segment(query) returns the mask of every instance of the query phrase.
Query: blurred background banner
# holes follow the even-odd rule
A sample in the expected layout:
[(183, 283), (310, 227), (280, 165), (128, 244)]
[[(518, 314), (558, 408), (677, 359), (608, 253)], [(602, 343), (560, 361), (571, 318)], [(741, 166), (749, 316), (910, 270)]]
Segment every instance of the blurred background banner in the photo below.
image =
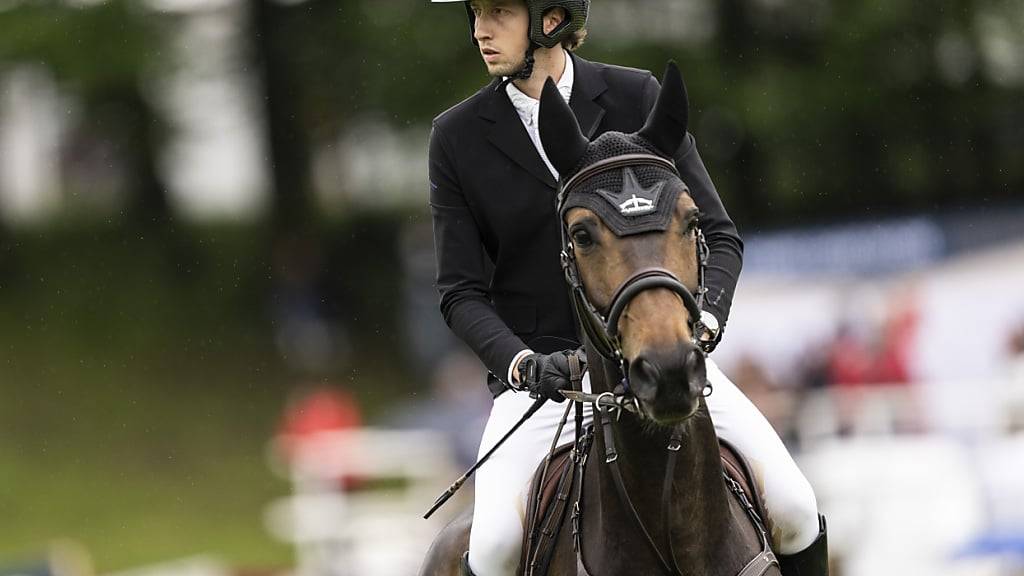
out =
[[(438, 312), (426, 176), (426, 143), (432, 117), (476, 91), (488, 80), (458, 4), (432, 6), (425, 0), (0, 0), (0, 574), (78, 576), (97, 574), (410, 574), (438, 526), (418, 519), (437, 493), (471, 463), (489, 404), (482, 367), (451, 335)], [(966, 0), (938, 3), (880, 0), (596, 0), (582, 57), (661, 72), (669, 58), (679, 62), (690, 91), (692, 130), (713, 180), (746, 241), (745, 267), (718, 362), (773, 421), (811, 478), (831, 525), (836, 574), (1020, 574), (1024, 568), (1024, 4), (1016, 0)], [(390, 554), (378, 546), (385, 536), (398, 544)]]

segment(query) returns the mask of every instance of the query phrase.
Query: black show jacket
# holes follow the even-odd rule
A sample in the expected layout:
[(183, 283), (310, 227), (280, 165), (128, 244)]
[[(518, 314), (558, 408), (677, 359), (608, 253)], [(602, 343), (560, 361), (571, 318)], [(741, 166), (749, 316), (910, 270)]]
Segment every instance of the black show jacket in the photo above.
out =
[[(570, 347), (566, 341), (578, 342), (577, 328), (560, 265), (560, 232), (556, 206), (557, 184), (538, 153), (507, 94), (496, 79), (474, 95), (435, 118), (429, 144), (430, 207), (432, 212), (441, 313), (452, 330), (473, 349), (491, 373), (489, 384), (493, 393), (500, 393), (511, 359), (524, 348), (547, 353)], [(573, 55), (574, 82), (570, 103), (582, 130), (591, 140), (605, 131), (635, 132), (641, 128), (661, 89), (651, 72), (590, 62)], [(706, 278), (709, 291), (705, 307), (725, 326), (742, 261), (743, 244), (716, 191), (697, 152), (693, 137), (688, 134), (674, 160), (702, 215), (701, 224), (711, 250)]]

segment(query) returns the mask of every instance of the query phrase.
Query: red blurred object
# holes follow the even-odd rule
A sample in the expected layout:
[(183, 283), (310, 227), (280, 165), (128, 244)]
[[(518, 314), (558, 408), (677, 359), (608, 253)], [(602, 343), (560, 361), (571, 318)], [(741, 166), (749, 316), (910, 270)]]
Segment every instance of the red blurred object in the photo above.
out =
[[(278, 442), (284, 458), (290, 461), (302, 447), (303, 443), (322, 433), (354, 429), (362, 426), (362, 416), (357, 403), (352, 395), (343, 389), (321, 386), (302, 394), (288, 403), (278, 430)], [(346, 476), (338, 479), (345, 489), (356, 488), (361, 482), (361, 478)]]
[(320, 432), (340, 430), (359, 427), (363, 424), (360, 411), (353, 397), (346, 391), (334, 388), (322, 387), (309, 392), (296, 401), (290, 403), (285, 412), (279, 434), (300, 438)]
[(873, 369), (872, 380), (881, 383), (898, 384), (909, 383), (912, 379), (910, 364), (910, 359), (916, 335), (918, 323), (918, 315), (916, 309), (908, 306), (890, 316), (887, 320), (883, 330), (881, 347)]
[(842, 386), (866, 384), (870, 379), (869, 375), (872, 365), (872, 358), (869, 350), (850, 330), (844, 327), (830, 346), (828, 353), (828, 378), (831, 383)]

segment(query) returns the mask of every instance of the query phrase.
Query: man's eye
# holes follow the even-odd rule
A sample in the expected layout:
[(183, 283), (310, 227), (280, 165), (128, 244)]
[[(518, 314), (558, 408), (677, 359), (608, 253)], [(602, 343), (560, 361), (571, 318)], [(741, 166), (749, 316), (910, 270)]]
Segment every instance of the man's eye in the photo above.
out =
[(572, 234), (572, 239), (575, 245), (581, 247), (587, 247), (593, 244), (593, 240), (590, 234), (587, 230), (581, 228), (573, 231)]

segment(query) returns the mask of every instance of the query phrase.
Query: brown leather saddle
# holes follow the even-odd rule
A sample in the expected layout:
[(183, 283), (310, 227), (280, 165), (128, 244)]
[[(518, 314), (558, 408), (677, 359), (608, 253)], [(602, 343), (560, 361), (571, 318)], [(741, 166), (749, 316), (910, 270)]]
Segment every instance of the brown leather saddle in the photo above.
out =
[[(519, 576), (544, 576), (547, 572), (566, 513), (574, 504), (573, 499), (574, 488), (578, 489), (583, 466), (574, 465), (572, 454), (573, 443), (558, 446), (547, 463), (546, 470), (544, 461), (539, 465), (530, 484), (530, 496), (527, 502), (526, 527), (519, 571)], [(731, 486), (729, 492), (745, 506), (742, 500), (744, 494), (761, 520), (765, 519), (763, 497), (748, 462), (729, 442), (719, 439), (720, 454), (726, 482), (730, 479), (738, 485), (741, 493)], [(574, 531), (579, 529), (574, 520)]]

